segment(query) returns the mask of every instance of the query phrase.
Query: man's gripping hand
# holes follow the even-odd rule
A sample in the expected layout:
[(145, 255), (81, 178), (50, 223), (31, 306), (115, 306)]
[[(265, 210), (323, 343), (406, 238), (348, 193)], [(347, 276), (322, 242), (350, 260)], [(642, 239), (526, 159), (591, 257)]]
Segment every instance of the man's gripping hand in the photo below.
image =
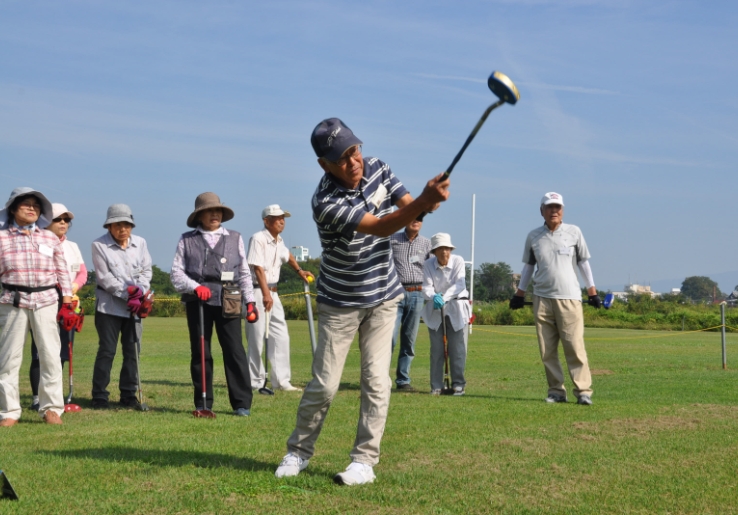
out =
[(520, 309), (524, 307), (525, 303), (525, 298), (517, 295), (513, 295), (510, 300), (509, 304), (509, 308), (513, 310)]

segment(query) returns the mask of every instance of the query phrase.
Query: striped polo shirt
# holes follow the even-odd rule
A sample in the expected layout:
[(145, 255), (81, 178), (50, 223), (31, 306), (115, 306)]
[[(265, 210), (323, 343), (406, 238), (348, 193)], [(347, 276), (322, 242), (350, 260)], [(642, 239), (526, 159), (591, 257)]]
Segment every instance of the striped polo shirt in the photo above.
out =
[(317, 289), (318, 294), (317, 301), (339, 307), (372, 307), (404, 293), (392, 261), (390, 237), (382, 237), (355, 232), (365, 213), (369, 213), (380, 218), (390, 213), (394, 204), (408, 192), (392, 172), (389, 166), (377, 158), (364, 157), (364, 174), (357, 189), (348, 189), (339, 184), (330, 174), (325, 173), (312, 198), (313, 218), (316, 222), (322, 249), (322, 257)]

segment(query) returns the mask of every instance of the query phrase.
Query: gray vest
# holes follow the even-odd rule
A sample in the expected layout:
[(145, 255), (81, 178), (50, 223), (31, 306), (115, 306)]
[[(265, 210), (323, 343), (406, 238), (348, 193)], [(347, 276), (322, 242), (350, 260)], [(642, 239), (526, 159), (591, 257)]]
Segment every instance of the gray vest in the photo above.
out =
[[(233, 282), (237, 284), (240, 278), (241, 257), (238, 250), (238, 245), (240, 238), (240, 233), (229, 229), (228, 235), (222, 235), (215, 247), (211, 249), (205, 240), (202, 234), (196, 231), (187, 232), (182, 235), (184, 246), (184, 270), (186, 275), (193, 280), (211, 289), (212, 296), (206, 303), (213, 306), (221, 306), (222, 283), (221, 278), (221, 272), (234, 272)], [(182, 301), (187, 302), (198, 300), (196, 295), (187, 293), (182, 295)]]

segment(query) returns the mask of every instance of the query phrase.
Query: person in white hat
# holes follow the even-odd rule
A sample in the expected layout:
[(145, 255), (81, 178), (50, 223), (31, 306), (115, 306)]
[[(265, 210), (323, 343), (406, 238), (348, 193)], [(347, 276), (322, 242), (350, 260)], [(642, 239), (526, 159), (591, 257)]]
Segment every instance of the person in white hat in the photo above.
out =
[(430, 379), (432, 395), (441, 395), (444, 386), (443, 382), (445, 358), (444, 347), (444, 333), (447, 341), (451, 381), (451, 393), (456, 396), (464, 396), (466, 383), (464, 372), (467, 353), (468, 325), (471, 315), (471, 309), (465, 279), (465, 263), (461, 256), (451, 254), (454, 248), (449, 233), (437, 233), (431, 237), (431, 257), (424, 263), (423, 286), (422, 292), (426, 302), (422, 314), (423, 319), (429, 330), (430, 344)]
[[(49, 221), (52, 217), (51, 204), (41, 192), (25, 187), (14, 189), (5, 207), (5, 226), (0, 232), (0, 282), (2, 286), (0, 297), (0, 316), (5, 322), (0, 338), (0, 427), (10, 427), (17, 424), (22, 412), (18, 384), (26, 335), (31, 328), (36, 338), (40, 360), (41, 378), (39, 389), (39, 414), (47, 424), (62, 425), (61, 416), (64, 412), (62, 371), (59, 358), (61, 345), (57, 322), (61, 320), (70, 329), (78, 322), (72, 303), (72, 289), (61, 243), (53, 233), (41, 229), (37, 224), (42, 214)], [(60, 308), (57, 287), (61, 290), (62, 304)]]
[(265, 385), (266, 375), (261, 357), (267, 321), (269, 325), (268, 352), (267, 358), (271, 364), (271, 385), (275, 390), (294, 391), (302, 391), (291, 384), (290, 351), (290, 340), (283, 307), (278, 294), (278, 286), (281, 266), (286, 262), (306, 283), (312, 274), (303, 270), (289, 251), (280, 235), (285, 229), (285, 218), (292, 216), (289, 212), (282, 209), (276, 204), (271, 204), (262, 210), (264, 229), (252, 235), (249, 241), (247, 259), (254, 282), (254, 294), (258, 308), (263, 307), (265, 316), (259, 318), (255, 323), (247, 325), (246, 330), (248, 345), (249, 366), (252, 388), (259, 390)]
[(540, 212), (544, 220), (543, 226), (532, 230), (526, 238), (523, 256), (524, 266), (517, 291), (510, 301), (510, 309), (523, 308), (525, 292), (532, 277), (533, 281), (533, 310), (540, 352), (548, 383), (548, 395), (545, 400), (549, 403), (567, 402), (564, 375), (558, 355), (558, 345), (561, 340), (578, 405), (591, 405), (592, 381), (583, 336), (584, 330), (581, 289), (574, 267), (578, 267), (586, 285), (589, 297), (588, 303), (598, 309), (601, 304), (595, 286), (589, 261), (590, 255), (583, 235), (578, 226), (563, 223), (564, 207), (563, 197), (555, 192), (548, 192), (541, 199)]
[[(259, 319), (252, 288), (252, 278), (246, 260), (245, 247), (241, 234), (231, 229), (226, 229), (222, 224), (234, 218), (234, 211), (222, 203), (218, 195), (212, 192), (204, 192), (196, 197), (194, 210), (187, 218), (187, 226), (193, 229), (180, 236), (171, 271), (172, 283), (185, 304), (191, 349), (190, 371), (194, 389), (193, 401), (196, 409), (212, 410), (214, 401), (213, 384), (214, 369), (211, 347), (214, 326), (222, 352), (229, 399), (233, 415), (240, 417), (250, 417), (253, 397), (246, 350), (244, 349), (241, 322), (243, 310), (250, 325)], [(233, 308), (236, 313), (224, 308), (224, 293), (226, 289), (240, 292), (241, 303)], [(202, 364), (200, 334), (204, 335), (205, 353), (206, 398), (203, 406)], [(204, 327), (200, 327), (199, 314), (202, 305)]]
[(137, 354), (136, 341), (140, 342), (142, 332), (141, 321), (138, 313), (143, 295), (149, 290), (152, 277), (152, 261), (145, 239), (131, 232), (135, 227), (133, 215), (129, 206), (125, 204), (112, 204), (107, 211), (107, 216), (103, 226), (108, 231), (92, 243), (92, 259), (96, 277), (96, 302), (95, 325), (99, 338), (99, 344), (94, 366), (92, 384), (92, 408), (105, 409), (109, 407), (109, 390), (110, 376), (119, 337), (123, 356), (123, 361), (119, 381), (120, 405), (124, 407), (141, 408), (136, 396), (137, 386)]
[[(67, 238), (67, 234), (75, 215), (62, 204), (58, 203), (52, 203), (52, 222), (45, 228), (57, 236), (61, 242), (64, 255), (71, 282), (72, 292), (75, 296), (79, 289), (86, 284), (88, 274), (78, 245)], [(31, 354), (32, 358), (29, 374), (33, 397), (31, 409), (38, 411), (39, 405), (39, 397), (38, 392), (40, 377), (40, 362), (34, 336), (32, 332)], [(63, 370), (65, 362), (69, 361), (69, 344), (73, 344), (75, 331), (66, 331), (60, 326), (61, 351), (60, 356)], [(78, 302), (78, 298), (73, 298)]]

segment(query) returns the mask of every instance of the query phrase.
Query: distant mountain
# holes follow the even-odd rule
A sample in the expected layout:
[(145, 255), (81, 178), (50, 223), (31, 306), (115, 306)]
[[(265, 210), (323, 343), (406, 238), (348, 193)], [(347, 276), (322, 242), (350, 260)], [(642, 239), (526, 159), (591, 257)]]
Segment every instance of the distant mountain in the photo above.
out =
[[(738, 284), (738, 270), (711, 274), (702, 274), (696, 273), (690, 275), (704, 275), (717, 282), (720, 289), (723, 293), (729, 294)], [(680, 288), (683, 281), (687, 276), (681, 278), (658, 280), (638, 284), (650, 285), (652, 291), (660, 293), (666, 293), (670, 292), (672, 288)], [(608, 285), (603, 286), (597, 285), (598, 289), (605, 291), (609, 290), (616, 291), (623, 291), (626, 283), (625, 280), (622, 284)]]

